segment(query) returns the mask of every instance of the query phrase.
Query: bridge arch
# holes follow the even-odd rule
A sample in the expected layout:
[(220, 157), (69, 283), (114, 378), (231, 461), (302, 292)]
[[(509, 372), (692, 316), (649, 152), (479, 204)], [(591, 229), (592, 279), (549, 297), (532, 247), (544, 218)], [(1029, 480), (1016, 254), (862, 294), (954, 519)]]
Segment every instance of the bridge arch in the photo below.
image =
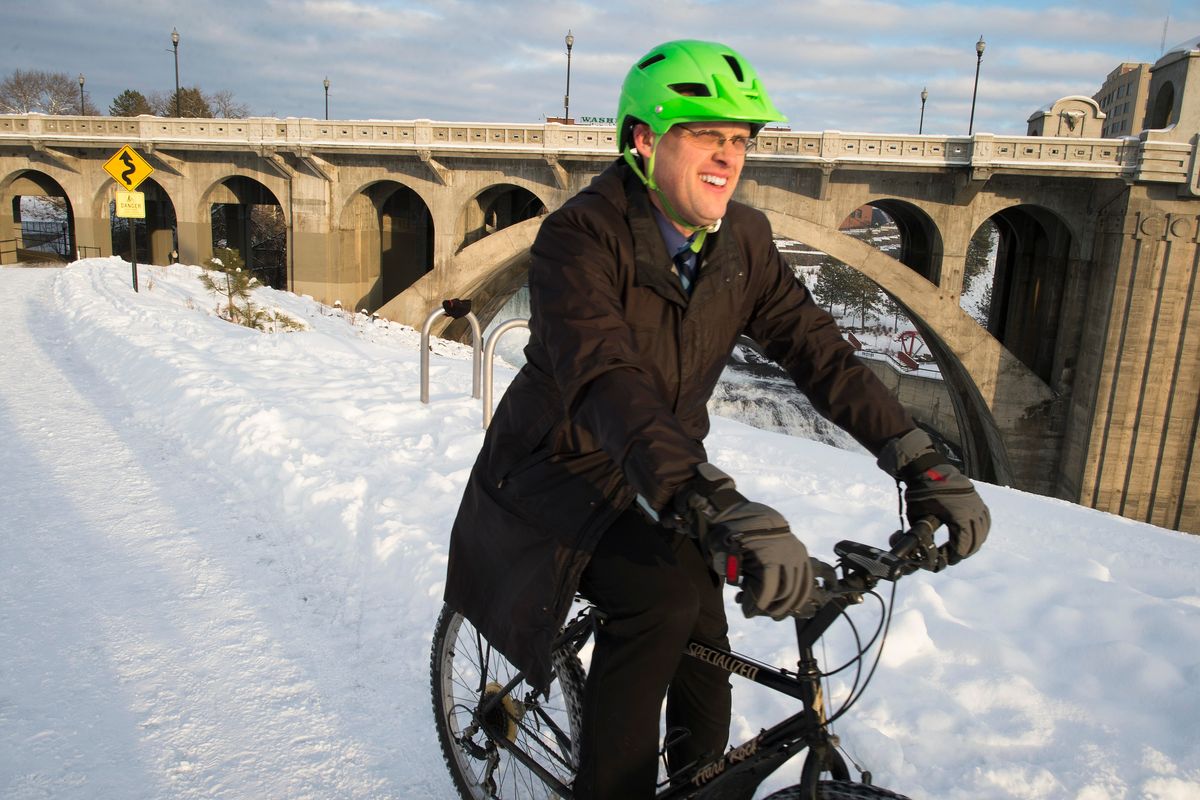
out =
[(279, 197), (289, 197), (287, 184), (272, 180), (264, 183), (262, 175), (247, 174), (239, 170), (211, 183), (200, 196), (196, 217), (201, 222), (207, 221), (209, 227), (208, 252), (214, 247), (227, 247), (238, 252), (248, 268), (255, 272), (263, 283), (281, 289), (289, 289), (287, 268), (290, 261), (292, 219)]
[(999, 236), (986, 327), (989, 333), (1045, 383), (1052, 384), (1058, 355), (1063, 299), (1070, 271), (1069, 266), (1078, 242), (1066, 220), (1050, 209), (1038, 205), (1015, 204), (996, 212), (985, 221), (995, 225)]
[(1155, 95), (1150, 101), (1150, 114), (1145, 126), (1149, 129), (1161, 129), (1166, 128), (1177, 121), (1177, 115), (1173, 113), (1175, 109), (1175, 98), (1176, 94), (1174, 84), (1167, 79), (1161, 85)]
[(888, 217), (897, 228), (900, 238), (900, 248), (894, 258), (936, 286), (941, 280), (941, 260), (943, 249), (941, 234), (929, 213), (913, 202), (886, 197), (867, 200), (863, 205), (877, 209)]
[[(1054, 397), (1048, 386), (956, 304), (958, 298), (930, 291), (927, 279), (904, 264), (857, 239), (810, 220), (776, 212), (767, 212), (776, 233), (808, 244), (861, 271), (877, 283), (906, 310), (938, 361), (955, 407), (966, 468), (971, 475), (995, 483), (1013, 483), (1010, 451), (1023, 452), (1035, 442), (1044, 444), (1044, 432), (1022, 424), (1030, 409), (1051, 404)], [(467, 246), (452, 258), (446, 269), (430, 273), (379, 310), (381, 315), (392, 319), (424, 318), (447, 297), (471, 298), (479, 322), (486, 327), (526, 278), (529, 265), (529, 251), (543, 218), (525, 220)], [(466, 338), (466, 324), (443, 318), (434, 323), (434, 333), (450, 338)]]
[(478, 192), (467, 201), (460, 212), (455, 229), (456, 253), (487, 236), (510, 226), (546, 214), (549, 200), (536, 192), (542, 188), (531, 184), (507, 182), (492, 185)]
[(1011, 450), (1024, 451), (1029, 433), (1020, 423), (1028, 409), (1054, 400), (1049, 387), (958, 306), (955, 295), (929, 291), (927, 280), (906, 265), (858, 239), (808, 219), (776, 211), (766, 211), (776, 233), (814, 247), (863, 273), (874, 281), (905, 309), (938, 361), (955, 407), (967, 470), (975, 477), (998, 483), (1012, 483)]
[(390, 179), (372, 182), (360, 187), (343, 205), (336, 225), (339, 262), (342, 266), (341, 282), (353, 295), (354, 308), (377, 310), (406, 290), (434, 268), (435, 224), (429, 205), (418, 191), (404, 183)]
[[(445, 266), (426, 274), (407, 291), (394, 298), (379, 310), (380, 315), (390, 319), (406, 319), (423, 320), (447, 298), (466, 298), (472, 301), (472, 310), (485, 328), (527, 279), (531, 247), (545, 216), (538, 216), (512, 225), (471, 244), (453, 256)], [(465, 321), (454, 322), (444, 317), (434, 322), (432, 330), (436, 335), (465, 341), (469, 335)]]
[(175, 202), (166, 188), (153, 178), (148, 178), (138, 186), (137, 191), (145, 194), (146, 216), (144, 220), (122, 220), (115, 215), (115, 203), (117, 187), (116, 182), (104, 182), (91, 200), (91, 216), (96, 219), (109, 221), (109, 234), (107, 241), (111, 253), (127, 260), (131, 258), (130, 228), (136, 226), (138, 262), (144, 264), (167, 265), (178, 259), (178, 219)]
[(77, 208), (66, 189), (50, 172), (27, 168), (14, 171), (0, 179), (0, 244), (0, 252), (4, 253), (3, 259), (17, 258), (19, 250), (27, 248), (33, 242), (26, 242), (20, 207), (22, 196), (40, 196), (60, 198), (64, 201), (65, 216), (65, 240), (63, 248), (71, 259), (78, 248), (77, 222)]

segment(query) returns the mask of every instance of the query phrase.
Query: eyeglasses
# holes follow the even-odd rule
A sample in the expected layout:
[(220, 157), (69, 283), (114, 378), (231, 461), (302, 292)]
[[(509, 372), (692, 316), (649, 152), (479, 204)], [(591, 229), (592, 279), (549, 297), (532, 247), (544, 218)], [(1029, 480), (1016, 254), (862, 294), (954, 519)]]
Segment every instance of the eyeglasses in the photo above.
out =
[(706, 129), (694, 130), (678, 125), (676, 129), (688, 135), (695, 144), (703, 149), (713, 151), (722, 150), (726, 142), (730, 143), (735, 151), (743, 154), (753, 150), (756, 142), (753, 138), (741, 135), (727, 137), (718, 131)]

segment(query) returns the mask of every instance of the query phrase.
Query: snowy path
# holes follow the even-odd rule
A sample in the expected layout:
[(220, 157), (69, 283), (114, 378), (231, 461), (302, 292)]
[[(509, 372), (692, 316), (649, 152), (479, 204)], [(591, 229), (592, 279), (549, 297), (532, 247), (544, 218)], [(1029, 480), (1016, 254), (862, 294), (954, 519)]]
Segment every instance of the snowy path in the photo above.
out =
[[(413, 785), (412, 763), (406, 763), (404, 784), (381, 752), (377, 725), (346, 717), (344, 677), (328, 655), (338, 653), (344, 630), (310, 624), (303, 616), (304, 599), (288, 579), (290, 554), (250, 499), (233, 503), (231, 488), (136, 423), (108, 383), (75, 360), (62, 329), (62, 317), (51, 312), (51, 285), (58, 270), (5, 270), (0, 302), (4, 353), (0, 361), (0, 463), (5, 495), (0, 511), (4, 555), (0, 578), (0, 726), (13, 750), (0, 757), (0, 795), (10, 798), (371, 797), (446, 796), (440, 764), (430, 765), (435, 790)], [(337, 686), (327, 703), (322, 680)], [(334, 641), (310, 641), (324, 629)]]
[[(334, 311), (297, 295), (260, 288), (254, 298), (305, 322), (304, 333), (265, 335), (218, 320), (194, 266), (146, 267), (140, 294), (131, 292), (128, 263), (102, 257), (55, 270), (0, 268), (0, 793), (2, 799), (447, 800), (454, 795), (433, 734), (428, 685), (428, 647), (445, 575), (448, 530), (482, 437), (479, 402), (470, 398), (470, 354), (460, 345), (435, 341), (430, 405), (419, 402), (419, 334), (410, 328)], [(994, 532), (981, 554), (945, 573), (913, 575), (899, 587), (888, 645), (866, 695), (837, 725), (843, 744), (877, 779), (911, 797), (953, 800), (1193, 800), (1200, 795), (1200, 539), (986, 483), (979, 488), (993, 510)], [(839, 538), (882, 543), (896, 523), (896, 489), (869, 457), (715, 418), (707, 450), (748, 495), (781, 510), (813, 553), (828, 557)], [(734, 648), (779, 665), (796, 663), (792, 626), (745, 619), (730, 607)], [(791, 700), (736, 681), (732, 741), (742, 742), (795, 710)], [(828, 637), (828, 664), (843, 664), (852, 640), (844, 626)], [(831, 678), (825, 694), (839, 708), (852, 691), (853, 669)], [(771, 777), (759, 797), (797, 779), (798, 761)], [(875, 625), (876, 608), (868, 602), (854, 612), (865, 633)], [(498, 394), (514, 373), (498, 367)]]

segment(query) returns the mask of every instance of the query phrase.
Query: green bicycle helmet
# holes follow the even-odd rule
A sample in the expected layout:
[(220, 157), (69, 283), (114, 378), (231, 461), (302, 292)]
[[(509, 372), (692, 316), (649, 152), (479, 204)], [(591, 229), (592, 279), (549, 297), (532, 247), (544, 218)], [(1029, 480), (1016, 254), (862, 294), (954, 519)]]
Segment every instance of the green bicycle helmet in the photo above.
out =
[(624, 152), (632, 147), (632, 129), (637, 122), (646, 123), (658, 137), (678, 123), (702, 121), (749, 122), (753, 136), (767, 123), (786, 121), (766, 93), (753, 67), (736, 51), (720, 43), (691, 40), (665, 42), (652, 49), (631, 68), (623, 84), (618, 106), (617, 125), (619, 133), (619, 148)]
[[(657, 45), (631, 68), (623, 84), (618, 106), (617, 125), (621, 155), (641, 181), (661, 199), (664, 210), (671, 219), (694, 233), (692, 249), (699, 252), (707, 232), (715, 232), (721, 222), (705, 226), (683, 219), (654, 179), (655, 152), (662, 137), (674, 124), (705, 121), (742, 122), (749, 124), (752, 137), (768, 123), (785, 121), (764, 90), (753, 67), (737, 52), (723, 44), (694, 40), (680, 40)], [(634, 151), (632, 132), (637, 123), (647, 124), (655, 134), (654, 148), (643, 170)]]

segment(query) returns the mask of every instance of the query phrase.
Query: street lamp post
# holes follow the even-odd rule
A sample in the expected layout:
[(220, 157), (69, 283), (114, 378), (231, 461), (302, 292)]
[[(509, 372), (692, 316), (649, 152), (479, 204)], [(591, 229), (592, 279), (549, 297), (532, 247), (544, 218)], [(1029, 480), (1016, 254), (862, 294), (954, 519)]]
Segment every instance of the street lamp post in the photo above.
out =
[(329, 95), (330, 81), (327, 75), (323, 80), (325, 103), (325, 119), (329, 120)]
[(80, 114), (82, 117), (85, 113), (84, 92), (85, 77), (81, 72), (78, 77), (78, 81), (80, 89)]
[(567, 50), (567, 65), (566, 92), (564, 98), (564, 124), (570, 123), (569, 106), (570, 82), (571, 54), (574, 42), (574, 37), (569, 30), (565, 38)]
[(923, 120), (928, 93), (927, 88), (923, 88), (920, 94), (921, 102), (921, 106), (919, 128), (919, 135), (923, 134)]
[(177, 118), (181, 116), (180, 111), (179, 61), (178, 60), (178, 49), (180, 38), (177, 29), (173, 27), (171, 35), (171, 39), (173, 46), (175, 70), (175, 115)]
[(981, 60), (986, 46), (983, 36), (981, 35), (976, 45), (977, 61), (971, 108), (968, 135), (972, 135), (973, 131), (973, 124)]

